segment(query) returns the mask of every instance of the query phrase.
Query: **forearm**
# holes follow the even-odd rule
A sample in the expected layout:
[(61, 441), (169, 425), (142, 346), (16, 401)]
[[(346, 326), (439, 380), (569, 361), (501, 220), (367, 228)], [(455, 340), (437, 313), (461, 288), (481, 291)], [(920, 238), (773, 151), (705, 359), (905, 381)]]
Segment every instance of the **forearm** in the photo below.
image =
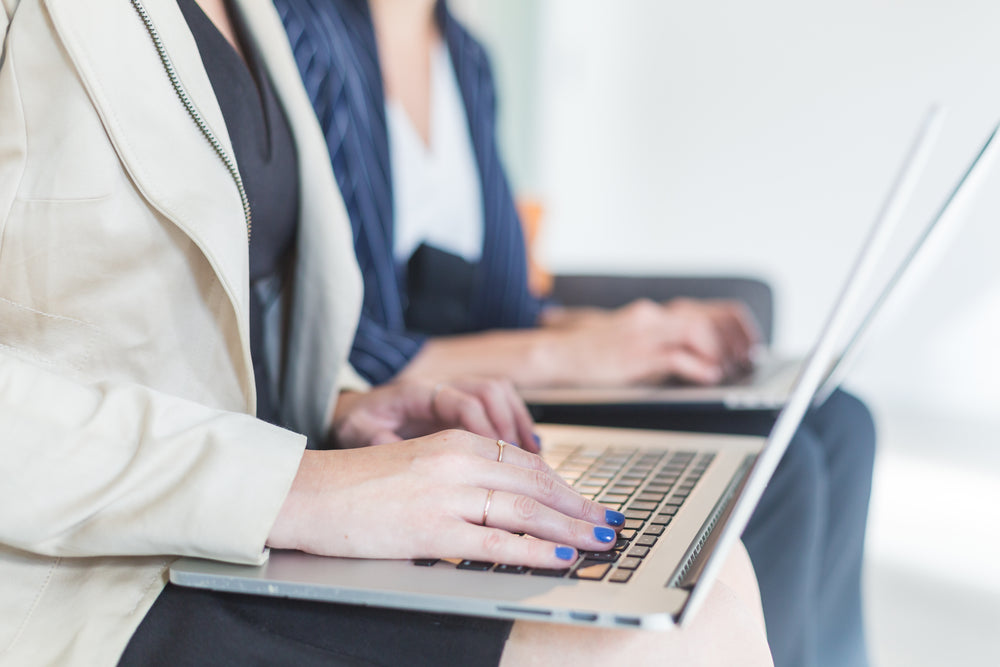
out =
[(547, 306), (539, 313), (538, 326), (545, 328), (563, 328), (581, 325), (598, 318), (607, 316), (608, 310), (595, 307), (577, 307)]
[(423, 378), (446, 379), (467, 375), (506, 377), (520, 387), (534, 387), (567, 384), (573, 366), (566, 357), (563, 332), (544, 329), (494, 331), (458, 336), (430, 339), (398, 376), (402, 378)]

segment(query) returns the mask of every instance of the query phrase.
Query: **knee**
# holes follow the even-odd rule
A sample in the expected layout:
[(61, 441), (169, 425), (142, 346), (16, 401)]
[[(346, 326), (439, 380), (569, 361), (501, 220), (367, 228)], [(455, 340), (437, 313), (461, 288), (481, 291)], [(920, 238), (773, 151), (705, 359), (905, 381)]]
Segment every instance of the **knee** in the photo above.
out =
[(829, 446), (834, 447), (834, 453), (846, 455), (857, 464), (867, 462), (869, 467), (873, 463), (876, 439), (876, 425), (870, 409), (857, 397), (839, 388), (831, 394), (827, 401), (810, 413), (804, 421)]
[(819, 490), (825, 479), (825, 468), (822, 443), (807, 429), (800, 428), (792, 438), (781, 461), (772, 478), (770, 485), (774, 487), (774, 492), (780, 495), (783, 503), (793, 503), (804, 509), (813, 507)]
[(801, 428), (792, 439), (762, 496), (744, 538), (753, 557), (762, 536), (765, 542), (771, 542), (776, 535), (786, 536), (793, 533), (808, 541), (808, 535), (815, 531), (824, 510), (827, 476), (822, 447), (810, 431)]

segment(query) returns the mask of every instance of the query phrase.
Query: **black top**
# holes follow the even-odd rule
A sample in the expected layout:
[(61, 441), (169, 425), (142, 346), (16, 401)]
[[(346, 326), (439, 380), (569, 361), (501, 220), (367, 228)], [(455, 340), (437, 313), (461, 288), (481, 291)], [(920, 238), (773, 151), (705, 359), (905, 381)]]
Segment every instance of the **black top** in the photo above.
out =
[(231, 2), (226, 1), (246, 62), (242, 59), (194, 0), (177, 0), (194, 37), (224, 118), (244, 187), (249, 199), (252, 218), (252, 232), (249, 245), (249, 268), (251, 281), (257, 283), (251, 291), (250, 310), (251, 348), (258, 399), (257, 417), (278, 423), (278, 398), (273, 394), (264, 352), (263, 317), (269, 304), (260, 284), (266, 279), (281, 278), (293, 252), (299, 213), (299, 175), (296, 150), (288, 120), (276, 97), (255, 47)]

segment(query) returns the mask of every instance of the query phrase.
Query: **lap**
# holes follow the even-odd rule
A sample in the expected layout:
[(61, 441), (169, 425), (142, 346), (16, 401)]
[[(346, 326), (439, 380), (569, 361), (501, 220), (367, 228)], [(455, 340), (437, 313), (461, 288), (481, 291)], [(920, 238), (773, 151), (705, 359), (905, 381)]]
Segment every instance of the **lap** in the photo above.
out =
[(753, 570), (742, 546), (738, 545), (731, 555), (703, 606), (686, 626), (663, 631), (593, 628), (520, 621), (515, 624), (503, 653), (502, 665), (523, 666), (562, 664), (614, 664), (625, 661), (642, 664), (715, 665), (770, 665), (771, 661)]
[(495, 619), (486, 619), (224, 593), (167, 585), (137, 630), (121, 658), (120, 665), (165, 666), (198, 664), (291, 666), (330, 665), (439, 665), (444, 664), (497, 665), (512, 623)]

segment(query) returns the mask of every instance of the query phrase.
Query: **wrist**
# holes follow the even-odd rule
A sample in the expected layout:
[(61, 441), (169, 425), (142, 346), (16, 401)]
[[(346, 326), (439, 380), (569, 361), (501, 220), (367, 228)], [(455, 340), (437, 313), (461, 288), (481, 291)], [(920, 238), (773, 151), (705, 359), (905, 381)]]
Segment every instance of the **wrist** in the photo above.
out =
[(337, 443), (342, 439), (344, 427), (348, 420), (352, 412), (356, 409), (358, 404), (366, 394), (366, 392), (351, 390), (342, 390), (339, 394), (327, 430), (327, 438), (332, 443)]
[(568, 330), (555, 328), (553, 329), (539, 329), (533, 332), (529, 339), (525, 357), (527, 362), (524, 366), (525, 375), (517, 382), (520, 386), (534, 387), (558, 386), (566, 383), (572, 358), (569, 352), (570, 336)]
[(286, 549), (297, 549), (301, 547), (301, 526), (303, 519), (303, 512), (310, 504), (309, 497), (320, 487), (321, 469), (324, 459), (324, 452), (313, 450), (305, 450), (301, 459), (294, 479), (268, 535), (266, 542), (267, 547)]

